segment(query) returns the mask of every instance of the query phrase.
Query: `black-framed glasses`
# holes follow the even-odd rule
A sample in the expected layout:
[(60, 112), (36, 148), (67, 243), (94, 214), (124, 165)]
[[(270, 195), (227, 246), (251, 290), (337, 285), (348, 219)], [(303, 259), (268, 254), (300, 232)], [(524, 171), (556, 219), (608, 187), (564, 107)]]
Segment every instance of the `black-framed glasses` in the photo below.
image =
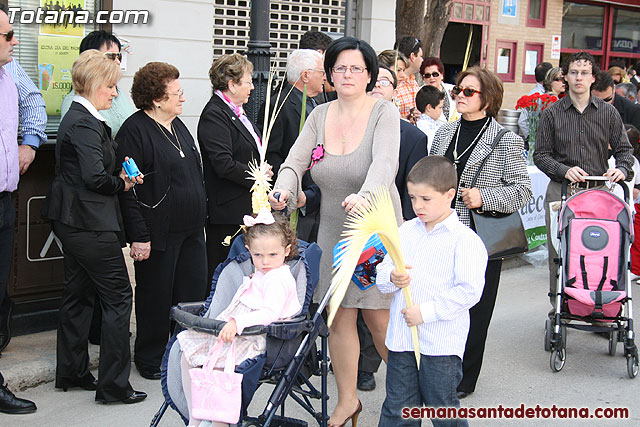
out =
[(564, 82), (564, 77), (558, 77), (554, 79), (554, 81), (559, 82)]
[(0, 35), (4, 35), (6, 39), (7, 42), (10, 42), (13, 38), (15, 33), (14, 30), (10, 30), (12, 31), (1, 33), (0, 34)]
[(383, 79), (378, 79), (376, 83), (377, 84), (378, 84), (382, 87), (388, 87), (392, 85), (393, 83), (387, 79), (385, 78)]
[(413, 51), (416, 47), (417, 46), (420, 44), (420, 40), (416, 38), (414, 38), (414, 43), (412, 47), (411, 52), (413, 52)]
[(367, 68), (362, 66), (356, 65), (347, 66), (339, 65), (341, 66), (333, 67), (332, 69), (334, 73), (344, 74), (348, 70), (352, 73), (363, 73)]
[(432, 72), (434, 73), (425, 73), (424, 72), (423, 77), (427, 79), (432, 78), (430, 77), (436, 78), (440, 76), (440, 73), (436, 71)]
[(114, 61), (117, 59), (118, 61), (122, 62), (122, 57), (123, 59), (122, 53), (118, 52), (105, 52), (104, 55), (108, 57), (110, 59)]
[(471, 97), (476, 94), (476, 93), (481, 94), (482, 92), (472, 88), (463, 88), (459, 86), (454, 86), (451, 90), (452, 93), (457, 96), (461, 93), (466, 97)]

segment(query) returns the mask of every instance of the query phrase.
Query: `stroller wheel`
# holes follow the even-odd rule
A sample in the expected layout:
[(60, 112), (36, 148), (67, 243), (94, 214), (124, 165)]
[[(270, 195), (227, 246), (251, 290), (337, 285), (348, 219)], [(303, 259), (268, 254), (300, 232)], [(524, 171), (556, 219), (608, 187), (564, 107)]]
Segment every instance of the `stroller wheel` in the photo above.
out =
[(566, 359), (566, 351), (563, 347), (559, 349), (554, 349), (551, 354), (550, 359), (550, 367), (553, 372), (559, 372), (564, 366)]
[(609, 334), (609, 339), (608, 354), (611, 356), (615, 356), (617, 347), (618, 337), (618, 331), (611, 331)]
[(639, 369), (639, 364), (637, 352), (636, 350), (635, 352), (627, 357), (627, 371), (630, 378), (634, 378), (637, 376)]
[(553, 327), (552, 320), (550, 319), (546, 319), (545, 322), (544, 346), (545, 351), (547, 351), (547, 352), (551, 351), (551, 336)]

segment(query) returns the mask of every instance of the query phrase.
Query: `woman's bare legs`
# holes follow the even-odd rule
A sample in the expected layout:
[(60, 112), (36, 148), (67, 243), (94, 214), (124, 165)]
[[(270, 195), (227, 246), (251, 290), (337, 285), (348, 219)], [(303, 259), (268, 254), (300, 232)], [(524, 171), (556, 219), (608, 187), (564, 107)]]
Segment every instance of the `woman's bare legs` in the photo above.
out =
[(339, 307), (330, 329), (329, 342), (330, 355), (338, 391), (338, 401), (328, 424), (340, 424), (354, 412), (358, 405), (358, 398), (356, 388), (359, 351), (359, 343), (356, 326), (357, 314), (358, 309)]
[(373, 310), (371, 309), (362, 309), (362, 316), (370, 331), (373, 338), (376, 349), (381, 358), (387, 363), (388, 350), (385, 344), (385, 340), (389, 318), (389, 309), (383, 309)]

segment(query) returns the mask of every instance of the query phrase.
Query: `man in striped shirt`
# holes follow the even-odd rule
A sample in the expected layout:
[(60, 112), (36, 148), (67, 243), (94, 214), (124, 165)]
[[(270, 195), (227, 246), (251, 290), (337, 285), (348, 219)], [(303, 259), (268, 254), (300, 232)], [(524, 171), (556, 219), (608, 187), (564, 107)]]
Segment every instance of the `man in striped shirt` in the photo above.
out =
[[(377, 268), (376, 284), (382, 293), (394, 293), (385, 343), (389, 350), (386, 379), (386, 396), (381, 412), (379, 427), (421, 426), (420, 419), (402, 419), (402, 409), (408, 407), (459, 407), (457, 388), (462, 376), (462, 359), (469, 330), (469, 309), (479, 301), (483, 291), (487, 252), (483, 242), (471, 229), (461, 223), (451, 205), (457, 186), (457, 173), (452, 162), (441, 156), (426, 156), (416, 163), (407, 177), (408, 192), (417, 217), (403, 223), (399, 230), (402, 256), (407, 265), (408, 273), (399, 273), (388, 254)], [(417, 326), (420, 349), (420, 369), (417, 368), (410, 328)], [(410, 285), (414, 305), (407, 309), (401, 289)], [(466, 420), (436, 420), (438, 425), (467, 426)]]
[[(599, 70), (594, 58), (586, 52), (578, 52), (570, 56), (562, 69), (568, 88), (567, 96), (563, 98), (542, 112), (538, 126), (535, 144), (534, 159), (535, 165), (550, 178), (546, 194), (545, 215), (547, 230), (550, 230), (550, 203), (560, 201), (561, 183), (565, 179), (573, 183), (573, 192), (587, 187), (585, 176), (605, 176), (614, 182), (632, 178), (633, 151), (626, 134), (621, 117), (613, 105), (607, 103), (591, 94), (591, 87)], [(558, 256), (555, 249), (551, 243), (548, 243), (548, 260), (550, 283), (550, 303), (554, 306), (557, 287), (558, 267), (554, 260)], [(609, 147), (611, 147), (616, 163), (614, 168), (608, 167)], [(553, 308), (548, 315), (553, 316), (555, 312)]]

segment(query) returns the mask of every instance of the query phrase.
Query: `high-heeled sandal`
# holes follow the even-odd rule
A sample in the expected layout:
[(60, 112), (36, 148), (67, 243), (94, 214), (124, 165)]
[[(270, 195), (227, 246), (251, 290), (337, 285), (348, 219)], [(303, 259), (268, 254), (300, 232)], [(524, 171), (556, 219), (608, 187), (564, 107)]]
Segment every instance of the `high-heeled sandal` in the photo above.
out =
[(357, 422), (359, 415), (363, 408), (360, 400), (358, 400), (358, 405), (354, 413), (353, 413), (347, 418), (346, 418), (342, 424), (328, 424), (328, 427), (341, 427), (345, 426), (348, 421), (351, 420), (351, 426), (353, 427), (357, 427)]

